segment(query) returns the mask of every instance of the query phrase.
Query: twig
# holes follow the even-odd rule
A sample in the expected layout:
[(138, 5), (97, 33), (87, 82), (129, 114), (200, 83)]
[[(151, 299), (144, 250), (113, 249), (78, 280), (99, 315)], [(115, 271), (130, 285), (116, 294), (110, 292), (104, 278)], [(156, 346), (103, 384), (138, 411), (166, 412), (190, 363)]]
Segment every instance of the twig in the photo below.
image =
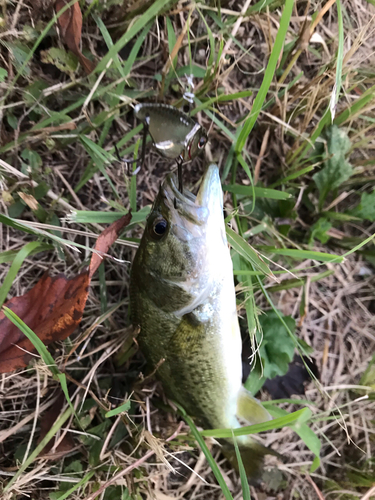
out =
[(325, 500), (325, 498), (324, 496), (318, 487), (312, 479), (309, 474), (306, 474), (306, 477), (307, 479), (310, 483), (314, 489), (319, 499), (320, 500)]
[(251, 0), (246, 0), (241, 10), (241, 14), (239, 18), (236, 21), (232, 30), (231, 35), (228, 39), (224, 47), (221, 58), (221, 61), (224, 61), (224, 59), (229, 50), (232, 43), (232, 41), (235, 37), (241, 25), (244, 20), (244, 16), (251, 2)]
[(374, 486), (369, 490), (368, 491), (363, 497), (362, 496), (360, 500), (370, 500), (373, 495), (375, 495), (375, 486)]

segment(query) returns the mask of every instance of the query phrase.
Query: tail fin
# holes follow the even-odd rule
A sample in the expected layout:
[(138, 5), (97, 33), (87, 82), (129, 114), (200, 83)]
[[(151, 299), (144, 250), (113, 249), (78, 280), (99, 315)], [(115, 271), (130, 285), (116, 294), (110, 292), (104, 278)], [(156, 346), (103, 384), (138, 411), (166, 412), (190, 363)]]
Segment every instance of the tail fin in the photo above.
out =
[[(249, 479), (257, 480), (261, 475), (265, 455), (270, 454), (280, 456), (278, 453), (258, 443), (249, 436), (239, 436), (237, 440), (241, 456), (245, 470)], [(237, 418), (249, 425), (261, 423), (272, 420), (272, 417), (256, 398), (253, 397), (249, 391), (242, 387), (238, 395), (237, 404)], [(233, 444), (227, 441), (223, 445), (223, 453), (233, 466), (238, 471), (238, 465), (237, 458)]]
[[(260, 444), (253, 440), (248, 439), (247, 445), (239, 444), (239, 450), (244, 467), (248, 478), (251, 483), (255, 483), (260, 479), (262, 474), (265, 455), (270, 454), (278, 456), (278, 454), (272, 450)], [(224, 455), (230, 462), (234, 469), (239, 470), (237, 458), (234, 446), (227, 441), (222, 447), (222, 451)]]

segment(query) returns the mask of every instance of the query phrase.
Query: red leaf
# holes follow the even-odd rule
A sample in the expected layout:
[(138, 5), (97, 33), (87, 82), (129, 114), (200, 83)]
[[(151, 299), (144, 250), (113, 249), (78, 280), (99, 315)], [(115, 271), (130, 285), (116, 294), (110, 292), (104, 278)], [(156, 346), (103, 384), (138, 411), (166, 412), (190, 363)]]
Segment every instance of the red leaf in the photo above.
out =
[[(5, 304), (17, 314), (36, 334), (46, 345), (54, 341), (62, 340), (69, 336), (80, 322), (88, 295), (89, 275), (87, 271), (69, 280), (62, 273), (52, 278), (46, 273), (36, 285), (23, 296), (15, 297)], [(35, 352), (32, 344), (14, 324), (0, 311), (0, 373), (8, 372), (27, 365), (32, 356), (27, 351)]]
[[(122, 229), (127, 226), (130, 222), (131, 218), (131, 211), (113, 223), (102, 232), (96, 243), (94, 248), (98, 251), (103, 253), (107, 253), (111, 245), (115, 242), (119, 235)], [(101, 263), (103, 259), (102, 257), (95, 253), (94, 253), (91, 259), (89, 270), (90, 279), (98, 268)]]
[[(62, 38), (68, 47), (79, 59), (87, 74), (91, 73), (95, 68), (95, 64), (83, 55), (80, 49), (80, 45), (82, 29), (82, 13), (78, 1), (77, 1), (58, 17), (58, 23), (61, 33)], [(64, 8), (69, 1), (63, 0), (56, 0), (55, 7), (57, 13)]]
[[(89, 269), (73, 278), (67, 279), (63, 273), (52, 278), (46, 273), (35, 286), (24, 295), (9, 300), (5, 305), (14, 311), (34, 332), (46, 345), (56, 341), (60, 341), (71, 335), (80, 322), (88, 296), (90, 280), (104, 258), (93, 253)], [(26, 366), (32, 357), (31, 353), (35, 352), (34, 346), (14, 324), (0, 310), (0, 373), (6, 373)], [(95, 249), (103, 253), (107, 253), (109, 248), (116, 240), (120, 232), (131, 221), (131, 212), (118, 220), (105, 229), (96, 242)]]

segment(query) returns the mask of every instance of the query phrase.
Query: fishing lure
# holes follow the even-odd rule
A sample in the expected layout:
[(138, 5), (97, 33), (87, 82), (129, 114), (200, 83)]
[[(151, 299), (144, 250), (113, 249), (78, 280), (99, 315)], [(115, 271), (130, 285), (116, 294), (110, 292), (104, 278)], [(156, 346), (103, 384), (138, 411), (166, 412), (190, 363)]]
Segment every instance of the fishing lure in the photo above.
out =
[[(140, 165), (137, 170), (144, 164), (145, 156), (146, 139), (148, 134), (151, 136), (154, 148), (158, 151), (160, 155), (166, 158), (176, 160), (178, 168), (178, 177), (179, 191), (183, 193), (182, 164), (192, 160), (203, 150), (207, 142), (207, 132), (200, 124), (184, 113), (173, 106), (164, 104), (152, 103), (139, 103), (134, 108), (134, 113), (137, 119), (144, 124), (142, 149)], [(129, 163), (133, 163), (139, 160), (121, 160)]]

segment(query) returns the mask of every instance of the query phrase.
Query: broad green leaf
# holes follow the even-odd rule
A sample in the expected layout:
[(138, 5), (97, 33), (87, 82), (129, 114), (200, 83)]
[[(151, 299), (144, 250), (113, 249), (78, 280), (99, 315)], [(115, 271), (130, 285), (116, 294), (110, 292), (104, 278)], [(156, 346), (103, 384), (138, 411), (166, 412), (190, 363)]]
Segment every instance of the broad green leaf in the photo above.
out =
[(55, 47), (51, 47), (50, 49), (40, 52), (42, 62), (48, 64), (52, 64), (58, 68), (61, 71), (70, 75), (76, 71), (78, 66), (78, 58), (71, 52), (66, 51), (63, 49)]
[(370, 193), (365, 193), (367, 192), (362, 193), (361, 198), (361, 203), (351, 212), (354, 216), (374, 222), (375, 220), (375, 189)]
[(318, 239), (321, 243), (325, 244), (330, 238), (330, 236), (326, 233), (332, 228), (332, 224), (325, 218), (320, 218), (311, 228), (311, 233), (309, 241), (309, 244), (312, 245), (314, 241), (314, 239)]
[(256, 395), (263, 386), (267, 379), (263, 375), (263, 364), (262, 366), (257, 357), (256, 359), (255, 366), (253, 366), (249, 375), (247, 379), (244, 384), (244, 387), (254, 395)]
[(21, 152), (21, 157), (26, 163), (26, 169), (23, 168), (25, 174), (28, 174), (27, 169), (30, 167), (33, 172), (35, 172), (39, 170), (43, 163), (41, 156), (37, 152), (27, 148)]
[(323, 167), (318, 173), (314, 174), (313, 178), (317, 186), (320, 193), (319, 204), (319, 209), (321, 209), (326, 198), (329, 192), (337, 188), (353, 174), (352, 166), (346, 161), (345, 157), (351, 146), (350, 140), (346, 132), (334, 125), (325, 132), (326, 144), (326, 151), (320, 147), (317, 152), (320, 157), (324, 162)]
[(13, 42), (2, 42), (10, 52), (15, 66), (17, 70), (24, 76), (30, 76), (30, 69), (28, 64), (29, 58), (29, 54), (30, 50), (29, 50), (28, 46), (18, 41)]
[[(275, 312), (272, 310), (258, 317), (263, 332), (257, 331), (256, 333), (258, 344), (260, 345), (259, 352), (263, 362), (263, 376), (269, 379), (287, 374), (289, 363), (293, 360), (295, 344), (288, 331)], [(291, 316), (284, 316), (280, 314), (289, 329), (294, 334), (296, 326), (295, 321)]]

